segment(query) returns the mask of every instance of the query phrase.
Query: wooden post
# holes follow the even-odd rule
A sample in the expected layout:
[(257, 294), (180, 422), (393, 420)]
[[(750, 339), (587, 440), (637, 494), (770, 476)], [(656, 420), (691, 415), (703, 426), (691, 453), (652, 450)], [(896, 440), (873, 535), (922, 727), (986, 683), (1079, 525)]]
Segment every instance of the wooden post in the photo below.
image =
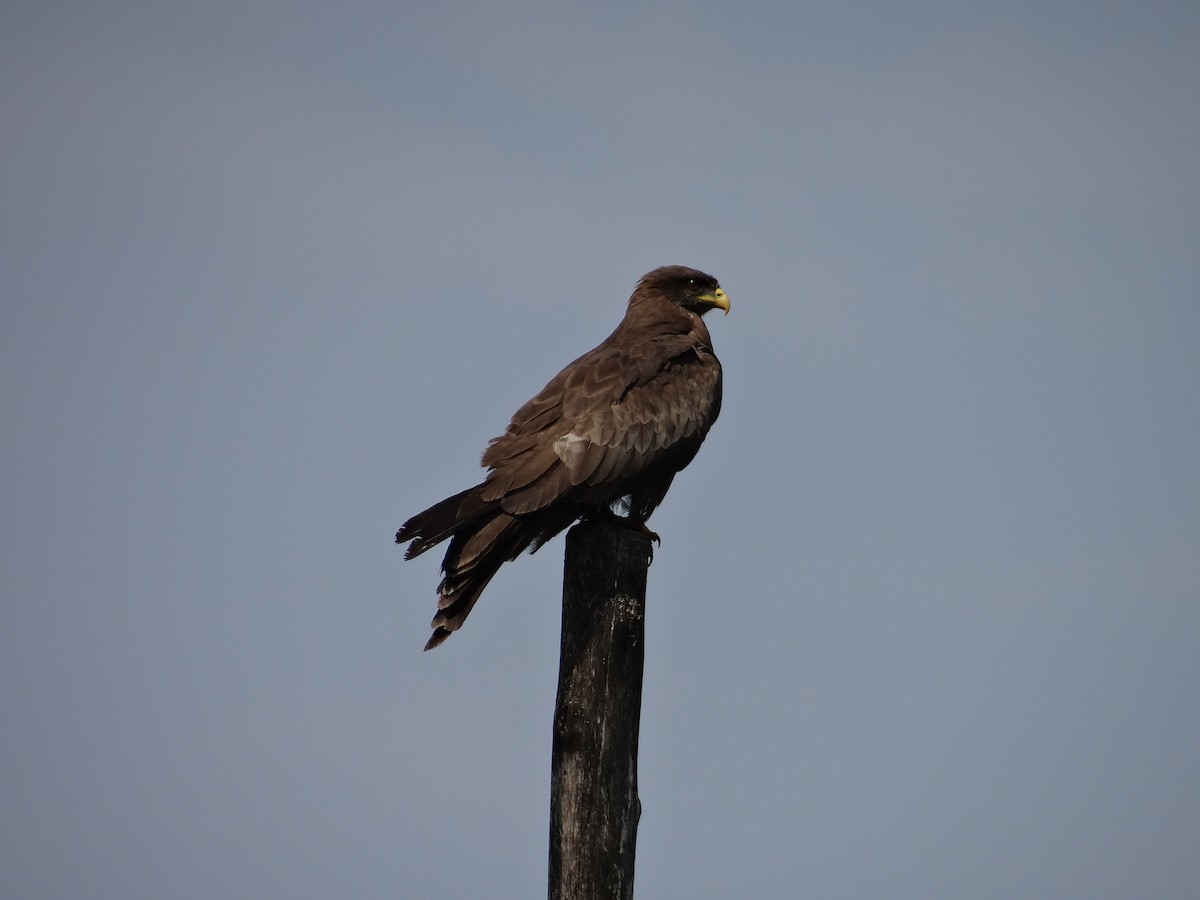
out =
[(632, 900), (636, 834), (640, 812), (636, 776), (643, 671), (645, 593), (651, 550), (649, 538), (633, 529), (609, 523), (583, 523), (572, 528), (566, 538), (563, 611), (560, 668), (553, 734), (549, 868), (549, 900)]

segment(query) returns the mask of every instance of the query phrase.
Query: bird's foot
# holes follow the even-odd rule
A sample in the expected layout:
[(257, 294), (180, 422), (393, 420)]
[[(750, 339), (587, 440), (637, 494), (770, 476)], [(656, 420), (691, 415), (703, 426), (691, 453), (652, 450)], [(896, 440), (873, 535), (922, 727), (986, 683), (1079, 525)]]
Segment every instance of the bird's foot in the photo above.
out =
[(626, 519), (624, 521), (627, 527), (649, 539), (656, 546), (661, 546), (661, 539), (659, 535), (648, 527), (644, 522), (632, 522)]
[(644, 521), (637, 523), (629, 523), (629, 527), (649, 539), (647, 546), (648, 558), (648, 564), (652, 564), (656, 547), (661, 545), (661, 539), (659, 535), (648, 527)]
[(605, 523), (628, 529), (649, 539), (657, 545), (661, 545), (661, 539), (659, 535), (648, 527), (644, 520), (640, 520), (628, 515), (622, 515), (608, 509), (591, 510), (584, 518), (586, 522)]
[(627, 515), (622, 515), (610, 509), (605, 508), (590, 511), (583, 517), (584, 521), (594, 523), (606, 523), (630, 530), (648, 539), (652, 543), (648, 549), (650, 560), (653, 560), (654, 546), (661, 546), (661, 539), (659, 535), (648, 527), (644, 520), (639, 520)]

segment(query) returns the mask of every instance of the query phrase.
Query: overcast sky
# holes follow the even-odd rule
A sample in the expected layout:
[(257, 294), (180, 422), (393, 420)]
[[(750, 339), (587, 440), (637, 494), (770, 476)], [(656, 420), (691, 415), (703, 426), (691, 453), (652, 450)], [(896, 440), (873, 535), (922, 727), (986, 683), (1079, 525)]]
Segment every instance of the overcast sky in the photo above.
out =
[(1190, 2), (828, 3), (71, 3), (7, 2), (0, 31), (0, 449), (0, 722), (0, 896), (15, 898), (530, 898), (545, 892), (551, 722), (558, 654), (562, 540), (503, 569), (461, 633), (425, 654), (439, 557), (404, 562), (391, 537), (404, 518), (479, 479), (478, 455), (523, 401), (615, 326), (638, 276), (663, 263), (694, 265), (719, 277), (734, 308), (709, 324), (727, 375), (724, 411), (701, 452), (650, 523), (663, 537), (650, 572), (640, 775), (639, 898), (796, 897), (850, 900), (1196, 898), (1200, 882), (1200, 5)]

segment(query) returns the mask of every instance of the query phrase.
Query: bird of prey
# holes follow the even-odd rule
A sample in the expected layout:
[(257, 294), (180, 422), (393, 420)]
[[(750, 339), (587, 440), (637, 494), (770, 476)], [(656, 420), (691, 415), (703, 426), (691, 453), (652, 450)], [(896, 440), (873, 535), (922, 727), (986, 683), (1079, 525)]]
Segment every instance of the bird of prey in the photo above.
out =
[(488, 470), (483, 481), (413, 516), (396, 532), (396, 543), (410, 542), (404, 558), (411, 559), (449, 538), (438, 589), (438, 607), (426, 651), (440, 644), (461, 625), (500, 566), (526, 550), (535, 550), (580, 518), (612, 518), (621, 509), (620, 521), (655, 538), (644, 523), (665, 496), (676, 473), (689, 464), (718, 415), (722, 396), (722, 370), (702, 316), (713, 308), (730, 311), (729, 299), (714, 277), (684, 266), (664, 266), (645, 275), (633, 290), (623, 320), (606, 340), (565, 367), (513, 416), (504, 434), (491, 440), (480, 462)]

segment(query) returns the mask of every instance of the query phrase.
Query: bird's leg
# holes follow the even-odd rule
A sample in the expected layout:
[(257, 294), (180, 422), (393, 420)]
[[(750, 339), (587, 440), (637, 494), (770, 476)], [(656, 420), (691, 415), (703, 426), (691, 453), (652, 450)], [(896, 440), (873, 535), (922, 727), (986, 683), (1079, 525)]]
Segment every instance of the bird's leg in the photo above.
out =
[(635, 520), (631, 517), (625, 517), (620, 519), (624, 526), (646, 537), (657, 546), (661, 546), (661, 540), (660, 536), (646, 525), (644, 520)]
[(627, 520), (627, 527), (641, 534), (650, 540), (647, 544), (648, 560), (648, 565), (653, 563), (656, 546), (661, 546), (661, 538), (657, 533), (648, 528), (644, 520), (634, 522)]
[(661, 537), (646, 525), (645, 520), (632, 514), (624, 515), (619, 514), (609, 507), (595, 507), (582, 516), (583, 521), (597, 523), (607, 523), (628, 529), (647, 538), (652, 542), (649, 548), (649, 557), (652, 562), (654, 553), (654, 545), (661, 546)]

